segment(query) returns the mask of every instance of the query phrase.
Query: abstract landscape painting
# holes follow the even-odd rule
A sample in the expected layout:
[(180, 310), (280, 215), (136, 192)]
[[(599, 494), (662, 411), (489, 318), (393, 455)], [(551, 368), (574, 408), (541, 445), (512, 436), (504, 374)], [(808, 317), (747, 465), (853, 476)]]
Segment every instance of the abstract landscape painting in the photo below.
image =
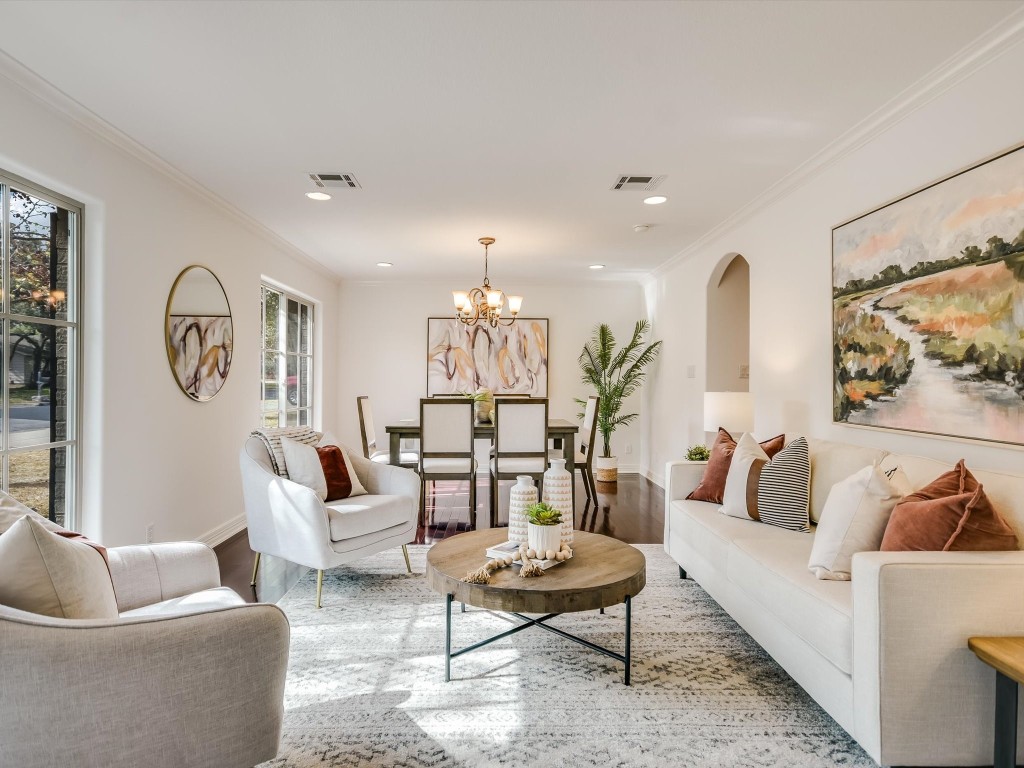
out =
[(547, 397), (548, 361), (548, 319), (518, 318), (514, 324), (495, 328), (485, 325), (468, 326), (453, 318), (429, 318), (428, 323), (428, 369), (427, 396), (471, 392), (482, 387), (490, 389), (495, 395), (510, 394), (527, 394), (537, 397)]
[(196, 400), (207, 401), (219, 392), (229, 372), (232, 353), (232, 318), (228, 316), (192, 316), (170, 315), (168, 349), (177, 379), (188, 396)]
[(833, 229), (833, 419), (838, 422), (1024, 445), (1024, 148), (1018, 148)]

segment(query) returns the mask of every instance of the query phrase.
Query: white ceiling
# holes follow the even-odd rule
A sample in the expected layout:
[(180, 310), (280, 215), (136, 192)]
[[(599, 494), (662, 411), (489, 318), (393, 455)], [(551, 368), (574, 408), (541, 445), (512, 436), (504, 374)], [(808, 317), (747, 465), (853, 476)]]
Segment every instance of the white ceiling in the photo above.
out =
[[(971, 0), (963, 2), (373, 2), (4, 2), (0, 14), (0, 48), (123, 132), (342, 276), (360, 278), (478, 277), (482, 253), (476, 238), (493, 234), (492, 277), (511, 290), (516, 279), (597, 278), (585, 265), (605, 262), (604, 276), (640, 275), (664, 262), (1023, 4), (1019, 1)], [(660, 190), (671, 199), (663, 206), (644, 206), (641, 194), (608, 191), (618, 174), (668, 174)], [(338, 191), (326, 204), (308, 201), (308, 171), (353, 171), (364, 188)], [(386, 273), (373, 265), (383, 259), (397, 265)], [(652, 227), (641, 235), (632, 230), (641, 222)]]

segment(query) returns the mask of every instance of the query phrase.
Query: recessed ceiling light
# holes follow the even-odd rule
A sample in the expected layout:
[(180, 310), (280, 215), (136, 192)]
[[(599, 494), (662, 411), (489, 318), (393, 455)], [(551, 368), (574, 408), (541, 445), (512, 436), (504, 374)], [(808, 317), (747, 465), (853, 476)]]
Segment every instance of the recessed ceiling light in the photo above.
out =
[(655, 195), (644, 198), (643, 203), (650, 205), (656, 205), (661, 204), (666, 202), (668, 198), (665, 196), (659, 195)]
[(389, 262), (377, 262), (376, 266), (383, 268), (389, 268), (394, 266), (393, 263)]
[(306, 196), (310, 199), (318, 201), (325, 201), (331, 199), (331, 195), (324, 192), (315, 191), (306, 193)]
[(604, 269), (606, 265), (602, 264), (593, 264), (588, 267), (593, 270), (597, 270)]

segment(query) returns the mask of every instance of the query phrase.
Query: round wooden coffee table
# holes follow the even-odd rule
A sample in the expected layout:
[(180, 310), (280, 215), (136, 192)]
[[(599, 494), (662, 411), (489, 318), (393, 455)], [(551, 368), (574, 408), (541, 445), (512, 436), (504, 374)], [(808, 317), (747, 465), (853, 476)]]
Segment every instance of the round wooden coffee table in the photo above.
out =
[[(502, 568), (493, 573), (490, 584), (471, 584), (460, 580), (468, 572), (478, 570), (487, 560), (485, 549), (508, 540), (508, 528), (498, 528), (460, 534), (435, 544), (428, 552), (426, 573), (431, 589), (446, 596), (445, 680), (449, 682), (451, 659), (533, 626), (547, 630), (621, 662), (625, 665), (624, 683), (630, 685), (631, 601), (646, 584), (645, 557), (636, 548), (606, 536), (580, 531), (574, 532), (574, 558), (545, 572), (543, 576), (524, 579), (519, 577), (519, 567)], [(545, 623), (563, 613), (598, 610), (625, 602), (625, 651), (621, 655)], [(452, 604), (456, 601), (471, 606), (508, 613), (523, 621), (520, 625), (487, 639), (456, 651), (451, 651), (452, 627)], [(537, 619), (524, 616), (523, 612), (545, 614)]]

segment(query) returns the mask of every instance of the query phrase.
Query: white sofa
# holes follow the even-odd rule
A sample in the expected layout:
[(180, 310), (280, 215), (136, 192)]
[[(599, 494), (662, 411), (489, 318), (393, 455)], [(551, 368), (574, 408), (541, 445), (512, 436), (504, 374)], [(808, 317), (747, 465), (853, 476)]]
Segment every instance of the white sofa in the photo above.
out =
[[(691, 575), (880, 765), (971, 766), (992, 764), (995, 673), (968, 650), (967, 639), (973, 635), (1024, 635), (1024, 552), (967, 553), (945, 552), (867, 552), (854, 555), (851, 582), (817, 580), (807, 567), (814, 534), (794, 532), (719, 514), (719, 505), (685, 499), (701, 479), (706, 462), (677, 461), (666, 466), (665, 549), (680, 566), (680, 576)], [(816, 522), (833, 483), (878, 460), (885, 469), (899, 464), (916, 489), (953, 466), (934, 460), (827, 441), (811, 440), (811, 514)], [(981, 471), (968, 465), (994, 504), (1024, 541), (1024, 477)]]

